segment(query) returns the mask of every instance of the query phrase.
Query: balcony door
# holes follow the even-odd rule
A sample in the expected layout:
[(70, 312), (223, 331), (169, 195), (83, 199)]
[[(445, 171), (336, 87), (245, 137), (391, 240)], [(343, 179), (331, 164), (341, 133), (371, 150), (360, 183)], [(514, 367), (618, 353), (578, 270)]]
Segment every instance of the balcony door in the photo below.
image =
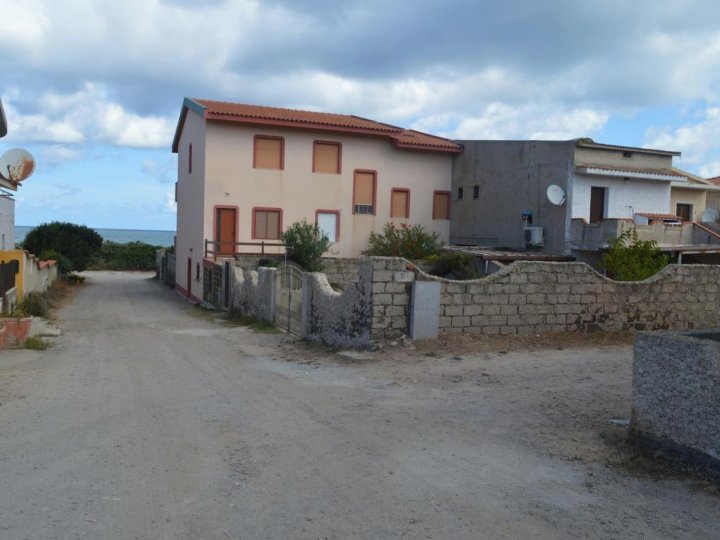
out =
[(218, 243), (216, 246), (216, 252), (220, 255), (234, 255), (237, 241), (237, 208), (216, 208), (215, 239)]
[(604, 217), (605, 211), (606, 188), (600, 187), (591, 187), (590, 212), (590, 223), (596, 223), (602, 221)]

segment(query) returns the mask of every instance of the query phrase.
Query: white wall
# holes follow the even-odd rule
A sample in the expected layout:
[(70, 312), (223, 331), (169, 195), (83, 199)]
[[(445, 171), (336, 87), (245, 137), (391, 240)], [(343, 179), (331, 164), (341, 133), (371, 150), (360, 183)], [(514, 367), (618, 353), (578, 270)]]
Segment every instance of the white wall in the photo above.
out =
[(635, 213), (670, 213), (671, 188), (670, 182), (658, 181), (649, 181), (633, 179), (627, 180), (574, 174), (572, 178), (573, 186), (571, 194), (572, 218), (582, 218), (589, 222), (590, 212), (591, 187), (606, 187), (606, 218), (625, 218), (632, 219)]
[(0, 250), (13, 250), (15, 247), (14, 236), (15, 200), (11, 198), (3, 196), (0, 196)]

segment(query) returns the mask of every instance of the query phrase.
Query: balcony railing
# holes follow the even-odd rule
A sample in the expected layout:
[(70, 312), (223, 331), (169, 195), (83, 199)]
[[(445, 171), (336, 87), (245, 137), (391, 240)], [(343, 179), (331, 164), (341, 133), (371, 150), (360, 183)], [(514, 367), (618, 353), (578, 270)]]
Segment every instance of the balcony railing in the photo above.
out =
[(233, 258), (238, 255), (250, 255), (283, 254), (285, 246), (282, 242), (268, 242), (264, 241), (256, 242), (225, 242), (209, 240), (205, 239), (205, 258), (215, 260), (219, 257), (224, 258)]
[(656, 223), (649, 225), (637, 225), (630, 219), (608, 219), (595, 223), (589, 224), (583, 219), (571, 219), (570, 236), (570, 242), (573, 249), (588, 250), (594, 251), (607, 247), (609, 239), (614, 239), (621, 235), (624, 231), (630, 228), (635, 228), (640, 240), (654, 240), (660, 246), (671, 246), (690, 245), (694, 244), (694, 224), (690, 222), (674, 225), (668, 225), (661, 223)]

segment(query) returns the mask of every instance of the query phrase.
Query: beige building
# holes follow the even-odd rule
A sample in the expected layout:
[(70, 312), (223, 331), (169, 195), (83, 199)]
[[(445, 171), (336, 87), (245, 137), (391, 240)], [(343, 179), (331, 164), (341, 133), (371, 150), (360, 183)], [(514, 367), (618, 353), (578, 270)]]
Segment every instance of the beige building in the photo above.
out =
[[(673, 171), (686, 177), (688, 183), (681, 183), (671, 182), (671, 210), (684, 221), (691, 221), (700, 222), (704, 221), (703, 215), (707, 209), (714, 210), (716, 214), (720, 209), (720, 187), (707, 180), (680, 169), (674, 168)], [(705, 214), (707, 219), (709, 214)]]
[(333, 242), (329, 256), (357, 257), (366, 247), (370, 231), (380, 232), (388, 222), (424, 225), (447, 242), (449, 236), (450, 194), (453, 156), (463, 151), (461, 146), (449, 140), (353, 116), (256, 106), (185, 98), (172, 147), (178, 155), (176, 269), (176, 286), (180, 292), (194, 299), (202, 298), (203, 261), (207, 258), (232, 257), (238, 253), (277, 253), (281, 233), (288, 225), (304, 219), (317, 223)]

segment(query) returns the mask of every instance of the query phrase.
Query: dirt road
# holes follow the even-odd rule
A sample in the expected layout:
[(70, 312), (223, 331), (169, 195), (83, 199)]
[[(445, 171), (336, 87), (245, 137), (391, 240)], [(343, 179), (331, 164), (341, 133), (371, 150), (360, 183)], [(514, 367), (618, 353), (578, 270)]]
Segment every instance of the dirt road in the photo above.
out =
[(627, 468), (617, 449), (623, 430), (608, 423), (608, 419), (629, 417), (629, 346), (566, 350), (451, 352), (396, 348), (361, 361), (292, 342), (282, 335), (257, 333), (218, 322), (144, 274), (93, 272), (73, 302), (58, 314), (63, 333), (47, 351), (2, 351), (0, 361), (0, 539), (134, 539), (557, 538), (720, 538), (720, 501), (715, 488), (698, 480), (664, 477)]

